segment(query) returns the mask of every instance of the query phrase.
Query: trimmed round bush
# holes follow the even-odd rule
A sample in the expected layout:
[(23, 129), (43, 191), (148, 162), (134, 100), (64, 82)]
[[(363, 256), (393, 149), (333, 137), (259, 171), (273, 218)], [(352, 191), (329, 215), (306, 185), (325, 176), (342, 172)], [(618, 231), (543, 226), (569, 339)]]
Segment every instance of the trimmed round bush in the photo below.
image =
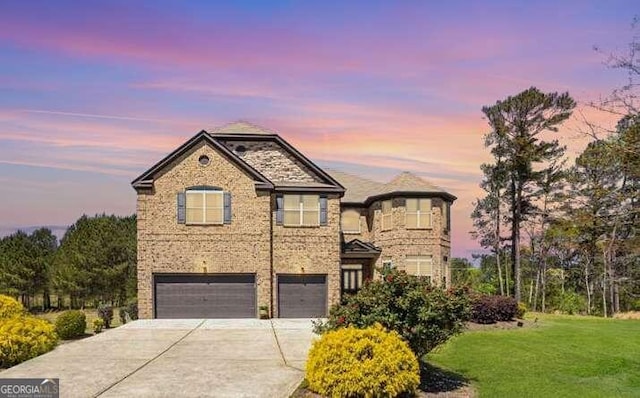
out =
[(5, 320), (0, 323), (0, 368), (7, 368), (50, 351), (56, 346), (58, 339), (54, 326), (48, 321), (28, 316), (20, 316)]
[(71, 310), (63, 313), (56, 319), (55, 326), (56, 331), (60, 338), (65, 339), (70, 339), (79, 337), (84, 335), (86, 327), (86, 316), (82, 311), (76, 310)]
[(9, 296), (4, 295), (0, 295), (0, 320), (8, 319), (14, 317), (23, 315), (25, 312), (25, 310), (21, 303)]
[(396, 332), (387, 332), (380, 324), (364, 329), (359, 329), (352, 327), (343, 328), (323, 334), (321, 338), (314, 343), (309, 353), (306, 369), (306, 377), (309, 389), (322, 395), (338, 397), (365, 396), (395, 396), (405, 393), (413, 393), (420, 381), (418, 362), (414, 353)]

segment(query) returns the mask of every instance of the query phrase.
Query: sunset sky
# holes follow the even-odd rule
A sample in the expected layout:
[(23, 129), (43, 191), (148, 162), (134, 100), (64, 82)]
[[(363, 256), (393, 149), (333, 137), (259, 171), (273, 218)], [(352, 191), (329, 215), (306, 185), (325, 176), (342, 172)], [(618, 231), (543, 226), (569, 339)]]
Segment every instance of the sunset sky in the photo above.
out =
[[(1, 1), (0, 6), (0, 233), (38, 225), (67, 226), (83, 214), (110, 213), (125, 215), (135, 212), (135, 193), (129, 182), (198, 131), (242, 119), (278, 131), (283, 137), (322, 166), (340, 169), (384, 182), (405, 169), (424, 177), (459, 197), (453, 207), (453, 255), (469, 256), (481, 248), (470, 239), (472, 201), (481, 195), (479, 164), (490, 159), (481, 141), (488, 129), (480, 108), (534, 85), (545, 91), (568, 91), (581, 105), (582, 114), (599, 123), (611, 123), (610, 117), (590, 111), (585, 105), (625, 83), (624, 73), (606, 68), (606, 53), (624, 51), (632, 36), (631, 21), (640, 11), (638, 1), (531, 1), (301, 2), (241, 1), (228, 4), (206, 1), (77, 1)], [(585, 145), (577, 116), (558, 134), (572, 156)], [(593, 51), (594, 44), (603, 49), (604, 54)]]

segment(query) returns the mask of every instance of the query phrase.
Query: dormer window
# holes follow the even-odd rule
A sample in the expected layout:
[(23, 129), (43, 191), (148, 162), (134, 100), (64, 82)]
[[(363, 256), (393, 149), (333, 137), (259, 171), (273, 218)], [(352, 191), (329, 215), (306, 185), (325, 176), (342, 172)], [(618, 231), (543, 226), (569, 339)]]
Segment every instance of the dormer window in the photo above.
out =
[(406, 220), (406, 229), (424, 229), (432, 227), (431, 208), (431, 199), (425, 198), (417, 199), (413, 198), (411, 199), (406, 199), (406, 210), (405, 214)]

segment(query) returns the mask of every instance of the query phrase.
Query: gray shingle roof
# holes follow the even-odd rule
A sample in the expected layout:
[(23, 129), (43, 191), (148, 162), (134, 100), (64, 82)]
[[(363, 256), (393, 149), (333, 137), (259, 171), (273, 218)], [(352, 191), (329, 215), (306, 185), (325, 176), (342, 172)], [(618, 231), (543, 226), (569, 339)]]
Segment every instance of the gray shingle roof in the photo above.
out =
[(274, 131), (245, 121), (237, 121), (221, 126), (217, 127), (207, 130), (210, 134), (214, 135), (219, 134), (262, 134), (269, 135), (278, 134)]
[(361, 177), (335, 170), (325, 170), (346, 189), (345, 195), (342, 199), (343, 202), (352, 203), (364, 203), (368, 197), (379, 194), (382, 190), (383, 184)]
[(384, 185), (383, 189), (388, 192), (413, 191), (436, 192), (444, 192), (443, 190), (426, 180), (412, 173), (405, 171), (394, 178), (388, 183)]
[(326, 170), (347, 190), (341, 202), (350, 203), (364, 203), (373, 198), (388, 195), (395, 193), (417, 193), (441, 195), (455, 201), (455, 197), (441, 188), (418, 176), (409, 172), (403, 172), (395, 177), (389, 182), (385, 184), (376, 182), (368, 179), (343, 172), (335, 170)]

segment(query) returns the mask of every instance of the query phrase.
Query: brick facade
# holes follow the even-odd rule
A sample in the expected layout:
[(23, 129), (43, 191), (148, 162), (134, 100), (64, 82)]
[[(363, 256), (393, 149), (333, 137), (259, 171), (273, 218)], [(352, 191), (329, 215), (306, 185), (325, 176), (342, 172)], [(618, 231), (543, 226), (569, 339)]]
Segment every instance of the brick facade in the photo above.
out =
[[(278, 138), (253, 141), (240, 139), (216, 143), (205, 131), (201, 137), (193, 137), (191, 146), (177, 150), (132, 183), (137, 190), (138, 250), (138, 298), (140, 319), (154, 317), (153, 274), (213, 274), (242, 273), (255, 274), (257, 307), (267, 306), (272, 316), (278, 316), (278, 275), (327, 275), (327, 308), (341, 299), (341, 264), (364, 264), (364, 278), (375, 277), (372, 266), (381, 267), (384, 260), (390, 260), (400, 269), (404, 269), (406, 255), (431, 255), (433, 259), (433, 279), (436, 284), (450, 283), (449, 257), (451, 248), (450, 232), (444, 233), (442, 214), (443, 198), (453, 196), (432, 196), (432, 229), (406, 229), (404, 196), (393, 196), (393, 228), (383, 231), (381, 227), (381, 200), (359, 205), (341, 203), (343, 188), (316, 166), (288, 151), (276, 142)], [(256, 180), (264, 177), (272, 182), (301, 183), (299, 193), (307, 192), (311, 184), (316, 184), (313, 193), (327, 197), (327, 225), (308, 227), (290, 227), (276, 223), (276, 187)], [(189, 187), (202, 185), (213, 186), (231, 194), (232, 222), (222, 225), (186, 225), (177, 221), (177, 195)], [(356, 238), (382, 249), (380, 255), (373, 259), (341, 258), (341, 240), (350, 241)], [(361, 232), (342, 235), (340, 231), (340, 214), (348, 207), (361, 213)], [(203, 166), (198, 159), (205, 154), (211, 161)], [(245, 151), (236, 151), (241, 144)], [(332, 191), (325, 187), (337, 187)]]
[[(256, 273), (258, 305), (270, 305), (270, 249), (271, 197), (269, 193), (257, 192), (252, 179), (208, 145), (203, 143), (187, 154), (177, 159), (165, 168), (166, 172), (155, 178), (153, 192), (138, 193), (138, 285), (139, 317), (152, 318), (153, 273)], [(188, 187), (197, 185), (215, 185), (232, 194), (232, 222), (227, 225), (187, 225), (177, 223), (176, 206), (176, 194)], [(210, 164), (202, 167), (197, 160), (202, 155), (210, 157)]]

